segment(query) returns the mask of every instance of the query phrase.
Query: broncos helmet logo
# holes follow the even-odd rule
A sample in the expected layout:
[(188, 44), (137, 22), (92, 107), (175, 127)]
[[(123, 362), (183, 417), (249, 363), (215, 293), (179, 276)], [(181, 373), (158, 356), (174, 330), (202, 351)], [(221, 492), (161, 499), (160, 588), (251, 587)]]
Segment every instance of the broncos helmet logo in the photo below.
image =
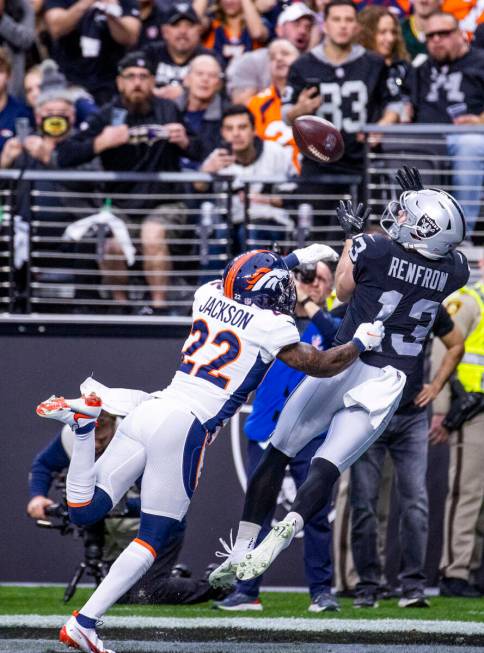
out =
[(273, 290), (275, 290), (280, 281), (286, 278), (288, 273), (282, 269), (271, 269), (262, 267), (252, 274), (247, 281), (247, 285), (246, 286), (247, 290), (252, 290), (256, 291), (266, 288)]

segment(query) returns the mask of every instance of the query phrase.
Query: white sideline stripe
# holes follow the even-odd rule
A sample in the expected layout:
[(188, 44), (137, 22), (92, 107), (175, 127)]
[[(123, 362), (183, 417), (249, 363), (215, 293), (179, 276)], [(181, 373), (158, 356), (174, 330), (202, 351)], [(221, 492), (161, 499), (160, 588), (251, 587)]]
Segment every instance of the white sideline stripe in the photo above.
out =
[[(437, 622), (426, 620), (394, 619), (355, 620), (345, 619), (326, 619), (322, 620), (298, 618), (200, 618), (120, 617), (109, 616), (102, 619), (106, 628), (152, 628), (168, 630), (196, 630), (202, 628), (218, 628), (238, 630), (296, 631), (301, 633), (336, 632), (341, 633), (341, 631), (365, 633), (376, 633), (415, 632), (429, 634), (475, 635), (484, 635), (484, 623), (472, 622), (446, 621)], [(66, 615), (5, 615), (0, 617), (0, 627), (57, 628), (66, 621)]]

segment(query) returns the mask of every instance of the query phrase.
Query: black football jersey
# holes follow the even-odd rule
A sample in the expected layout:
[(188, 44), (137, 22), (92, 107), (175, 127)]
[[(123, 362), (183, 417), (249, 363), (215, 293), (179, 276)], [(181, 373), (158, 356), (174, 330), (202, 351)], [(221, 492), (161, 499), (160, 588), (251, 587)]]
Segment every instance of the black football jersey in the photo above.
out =
[(438, 260), (428, 259), (414, 251), (409, 250), (381, 235), (364, 235), (354, 236), (350, 256), (354, 264), (353, 274), (356, 284), (346, 315), (336, 336), (336, 344), (342, 344), (350, 341), (359, 323), (383, 320), (385, 327), (385, 336), (379, 348), (362, 354), (361, 361), (380, 368), (390, 364), (410, 376), (419, 368), (425, 347), (440, 304), (450, 294), (465, 285), (469, 276), (469, 269), (466, 258), (461, 252), (455, 251)]
[(302, 55), (291, 65), (283, 104), (295, 104), (302, 90), (311, 86), (318, 86), (323, 102), (315, 114), (330, 121), (341, 131), (345, 144), (345, 154), (341, 162), (361, 161), (363, 156), (363, 145), (355, 139), (364, 124), (380, 119), (386, 105), (392, 100), (387, 85), (388, 70), (382, 57), (372, 52), (367, 51), (361, 46), (354, 46), (346, 62), (336, 65), (327, 60), (322, 45), (318, 45), (309, 52)]
[[(423, 356), (419, 357), (418, 364), (413, 373), (407, 376), (406, 382), (401, 400), (398, 408), (395, 414), (411, 414), (426, 411), (429, 407), (419, 407), (415, 405), (415, 399), (420, 392), (423, 386), (425, 378), (430, 371), (426, 368), (430, 367), (429, 354), (429, 347), (424, 348), (425, 352)], [(453, 330), (454, 324), (445, 307), (441, 304), (438, 309), (435, 320), (432, 326), (431, 331), (432, 336), (442, 338)]]
[(190, 64), (194, 58), (200, 55), (210, 55), (217, 58), (214, 52), (201, 46), (197, 46), (193, 52), (183, 64), (177, 64), (171, 57), (165, 44), (159, 42), (148, 44), (144, 49), (147, 56), (151, 59), (156, 70), (155, 77), (157, 86), (174, 85), (182, 85), (188, 71)]
[(420, 66), (411, 72), (411, 98), (415, 113), (415, 122), (424, 123), (452, 123), (454, 117), (464, 114), (480, 115), (484, 110), (484, 50), (471, 48), (466, 55), (452, 62), (440, 64), (429, 58)]

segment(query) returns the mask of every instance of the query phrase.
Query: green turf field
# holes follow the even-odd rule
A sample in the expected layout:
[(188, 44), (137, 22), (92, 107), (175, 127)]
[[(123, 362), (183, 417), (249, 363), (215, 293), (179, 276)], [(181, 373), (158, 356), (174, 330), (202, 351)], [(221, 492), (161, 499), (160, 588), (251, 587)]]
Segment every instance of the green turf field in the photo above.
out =
[[(378, 609), (353, 609), (351, 599), (342, 599), (340, 613), (314, 614), (307, 612), (309, 597), (304, 593), (262, 593), (261, 598), (265, 608), (262, 612), (237, 613), (214, 610), (211, 603), (206, 603), (190, 606), (116, 606), (109, 611), (108, 615), (119, 616), (198, 617), (230, 617), (239, 616), (272, 618), (277, 617), (305, 617), (309, 619), (333, 618), (356, 619), (419, 619), (441, 621), (446, 620), (484, 622), (484, 599), (467, 599), (436, 597), (430, 599), (431, 607), (427, 609), (403, 609), (398, 607), (396, 599), (381, 601)], [(64, 589), (60, 587), (0, 587), (0, 615), (16, 615), (35, 614), (39, 615), (62, 614), (69, 614), (84, 603), (92, 590), (78, 589), (72, 600), (66, 605), (62, 600)]]

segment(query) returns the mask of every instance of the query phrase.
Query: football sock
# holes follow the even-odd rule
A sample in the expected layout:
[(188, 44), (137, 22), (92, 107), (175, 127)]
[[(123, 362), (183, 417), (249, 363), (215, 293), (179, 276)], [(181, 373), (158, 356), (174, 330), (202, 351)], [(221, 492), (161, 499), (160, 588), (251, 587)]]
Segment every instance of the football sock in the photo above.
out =
[(76, 505), (89, 503), (94, 495), (96, 478), (95, 469), (95, 429), (93, 428), (86, 433), (80, 434), (78, 430), (74, 435), (74, 443), (72, 457), (69, 467), (66, 482), (66, 489), (67, 501), (69, 505)]
[(291, 458), (275, 448), (270, 444), (263, 455), (249, 482), (247, 490), (242, 518), (243, 521), (252, 523), (262, 525), (267, 515), (274, 507), (281, 487), (285, 472), (286, 467)]
[(284, 521), (290, 521), (294, 523), (295, 530), (293, 535), (297, 535), (304, 527), (304, 520), (300, 514), (291, 510), (284, 519)]
[(76, 619), (79, 624), (80, 625), (85, 628), (95, 628), (96, 626), (96, 619), (92, 619), (80, 613), (76, 615)]
[(153, 563), (155, 558), (148, 548), (136, 541), (132, 541), (118, 557), (111, 567), (107, 575), (80, 611), (83, 616), (93, 619), (98, 619), (146, 573)]
[(243, 521), (240, 521), (237, 536), (232, 552), (231, 558), (233, 559), (245, 555), (246, 552), (254, 548), (259, 533), (261, 529), (260, 525)]
[(333, 486), (340, 474), (339, 470), (334, 464), (327, 460), (322, 458), (314, 458), (311, 463), (308, 475), (304, 483), (300, 486), (292, 506), (292, 513), (298, 513), (302, 518), (305, 524), (327, 504), (331, 497)]

